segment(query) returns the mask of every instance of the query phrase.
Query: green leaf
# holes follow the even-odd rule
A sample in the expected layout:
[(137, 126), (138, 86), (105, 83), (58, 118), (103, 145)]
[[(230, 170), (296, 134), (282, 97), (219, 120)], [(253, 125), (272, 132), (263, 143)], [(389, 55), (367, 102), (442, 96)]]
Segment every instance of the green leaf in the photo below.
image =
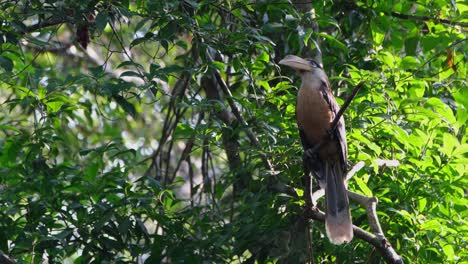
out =
[(212, 66), (218, 70), (223, 71), (224, 71), (226, 66), (223, 62), (217, 61), (213, 61), (212, 64)]
[(323, 37), (326, 38), (332, 47), (338, 48), (342, 50), (346, 53), (350, 52), (349, 51), (346, 45), (337, 39), (327, 34), (323, 33), (317, 33), (318, 35)]
[(89, 67), (88, 69), (94, 77), (99, 78), (105, 74), (105, 71), (103, 66), (98, 66), (94, 67)]
[(91, 182), (95, 180), (98, 174), (99, 168), (100, 167), (98, 163), (94, 162), (90, 164), (89, 163), (84, 172), (84, 180)]
[(133, 61), (125, 61), (121, 63), (117, 66), (117, 68), (130, 67), (130, 66), (132, 67), (136, 67), (140, 69), (144, 69), (144, 67), (140, 64), (137, 63)]
[(416, 80), (412, 80), (410, 83), (410, 87), (408, 93), (411, 98), (421, 98), (424, 96), (426, 83), (424, 81)]
[(458, 103), (461, 105), (463, 105), (465, 107), (465, 111), (468, 111), (468, 89), (464, 88), (460, 88), (453, 92), (453, 96), (457, 102)]
[(448, 244), (445, 244), (442, 249), (443, 249), (445, 255), (447, 260), (450, 261), (456, 260), (453, 258), (455, 257), (455, 253), (452, 245)]
[(309, 40), (311, 37), (313, 33), (313, 30), (311, 29), (306, 29), (306, 31), (304, 35), (302, 36), (300, 37), (302, 37), (304, 46), (307, 46), (309, 42)]
[(419, 43), (419, 37), (410, 37), (405, 40), (405, 50), (406, 54), (411, 55), (411, 56), (416, 55), (416, 50)]
[[(462, 144), (455, 148), (455, 149), (452, 154), (455, 157), (462, 156), (466, 154), (467, 152), (468, 154), (468, 144)], [(457, 142), (458, 144), (458, 139)]]
[(410, 223), (413, 224), (415, 221), (413, 215), (411, 214), (406, 210), (398, 210), (391, 208), (389, 209), (387, 209), (394, 212), (400, 215), (406, 220)]
[(123, 72), (120, 76), (120, 78), (125, 77), (135, 77), (142, 78), (142, 77), (138, 72), (132, 71), (127, 71)]
[(181, 123), (181, 124), (178, 125), (174, 134), (176, 137), (177, 138), (185, 138), (185, 139), (193, 137), (195, 131), (190, 125)]
[(95, 148), (82, 148), (84, 149), (80, 149), (79, 154), (82, 156), (84, 156), (95, 150)]
[(442, 226), (440, 222), (434, 219), (426, 221), (424, 223), (420, 225), (420, 229), (421, 229), (424, 231), (430, 231), (439, 232)]
[(121, 106), (124, 111), (129, 114), (134, 118), (136, 117), (136, 110), (135, 106), (122, 96), (118, 95), (113, 95), (113, 97), (117, 103)]
[(400, 68), (403, 69), (410, 69), (417, 70), (421, 63), (418, 58), (411, 56), (407, 56), (401, 60), (400, 64)]
[(57, 111), (64, 105), (64, 102), (62, 101), (49, 101), (46, 103), (47, 109), (50, 113), (58, 112)]
[(454, 72), (452, 68), (448, 68), (444, 70), (439, 72), (439, 81), (443, 81), (447, 79), (453, 75), (454, 73)]
[(354, 177), (354, 179), (360, 189), (363, 193), (365, 195), (369, 197), (371, 197), (373, 196), (372, 191), (368, 188), (367, 184), (358, 177)]
[(390, 52), (384, 51), (380, 51), (378, 55), (379, 59), (383, 61), (389, 68), (393, 69), (395, 66), (396, 61), (396, 57), (392, 54)]
[(103, 31), (107, 25), (108, 17), (108, 16), (107, 12), (99, 12), (95, 19), (95, 26), (98, 31)]
[(445, 122), (446, 121), (450, 124), (456, 124), (456, 119), (454, 115), (453, 110), (443, 102), (440, 98), (432, 97), (427, 101), (426, 105), (433, 107), (441, 116), (445, 118)]
[(441, 150), (442, 152), (448, 156), (451, 156), (454, 149), (455, 148), (459, 146), (459, 143), (457, 138), (451, 134), (449, 133), (444, 133), (443, 136), (443, 146)]
[(132, 48), (151, 39), (154, 35), (153, 33), (149, 32), (143, 37), (134, 39), (131, 43), (130, 46), (130, 48)]
[(16, 132), (22, 132), (19, 129), (13, 126), (7, 125), (0, 125), (0, 130), (6, 131), (10, 130)]
[(65, 239), (70, 236), (73, 232), (74, 231), (70, 229), (67, 229), (53, 236), (56, 238), (60, 240)]
[(14, 67), (13, 61), (9, 58), (4, 56), (0, 56), (0, 65), (5, 71), (10, 72), (13, 70), (13, 65)]
[(418, 207), (419, 212), (423, 212), (424, 211), (427, 204), (427, 199), (425, 198), (420, 198), (418, 202), (419, 204), (419, 209)]

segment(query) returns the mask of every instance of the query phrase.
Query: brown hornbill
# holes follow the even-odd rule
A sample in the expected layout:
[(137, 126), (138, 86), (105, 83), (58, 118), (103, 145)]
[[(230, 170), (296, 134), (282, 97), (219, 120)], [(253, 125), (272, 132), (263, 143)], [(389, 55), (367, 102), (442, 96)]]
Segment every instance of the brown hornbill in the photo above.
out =
[[(312, 173), (319, 183), (320, 187), (325, 190), (326, 202), (326, 233), (331, 242), (335, 244), (340, 244), (351, 241), (353, 237), (352, 223), (346, 186), (347, 158), (347, 146), (344, 120), (342, 116), (335, 129), (331, 129), (331, 124), (340, 107), (332, 94), (328, 77), (320, 65), (312, 60), (308, 60), (292, 55), (288, 55), (278, 63), (293, 68), (301, 76), (302, 84), (297, 95), (296, 118), (304, 151), (304, 169), (307, 177)], [(322, 144), (315, 154), (307, 151), (318, 144)]]

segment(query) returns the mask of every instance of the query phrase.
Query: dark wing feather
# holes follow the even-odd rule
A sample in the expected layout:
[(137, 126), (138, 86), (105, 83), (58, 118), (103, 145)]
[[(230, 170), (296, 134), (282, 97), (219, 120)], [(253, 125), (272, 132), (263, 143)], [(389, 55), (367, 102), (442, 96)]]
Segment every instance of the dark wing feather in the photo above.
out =
[[(345, 127), (344, 120), (342, 116), (338, 122), (336, 129), (332, 130), (332, 134), (338, 142), (340, 147), (342, 168), (345, 173), (347, 170), (347, 145)], [(333, 119), (338, 112), (340, 108), (331, 92), (330, 85), (328, 81), (322, 81), (322, 84), (320, 88), (323, 97), (330, 107), (333, 114)]]
[[(307, 170), (309, 172), (313, 172), (313, 174), (317, 179), (320, 183), (325, 181), (325, 161), (323, 161), (318, 155), (312, 159), (304, 159), (304, 166)], [(303, 148), (305, 151), (314, 147), (315, 146), (308, 141), (304, 131), (305, 130), (299, 129), (300, 136)]]

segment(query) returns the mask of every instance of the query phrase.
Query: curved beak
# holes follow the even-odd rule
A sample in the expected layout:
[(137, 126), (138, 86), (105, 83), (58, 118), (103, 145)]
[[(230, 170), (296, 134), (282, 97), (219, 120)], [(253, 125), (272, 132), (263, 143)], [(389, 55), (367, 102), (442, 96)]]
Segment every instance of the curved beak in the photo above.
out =
[(310, 63), (306, 60), (294, 55), (288, 55), (280, 61), (279, 60), (279, 64), (285, 65), (290, 67), (296, 70), (311, 71), (312, 71), (312, 67)]

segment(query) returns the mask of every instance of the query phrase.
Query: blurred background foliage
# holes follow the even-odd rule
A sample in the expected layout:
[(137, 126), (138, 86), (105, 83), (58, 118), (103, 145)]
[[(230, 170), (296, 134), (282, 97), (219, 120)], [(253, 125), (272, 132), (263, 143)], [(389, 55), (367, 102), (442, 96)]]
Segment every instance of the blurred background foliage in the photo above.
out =
[[(385, 235), (407, 263), (467, 263), (467, 220), (468, 116), (467, 54), (468, 4), (464, 1), (248, 1), (184, 0), (164, 1), (86, 0), (78, 1), (18, 0), (0, 1), (0, 251), (20, 263), (277, 263), (331, 262), (348, 263), (380, 263), (384, 261), (369, 244), (357, 239), (344, 246), (333, 246), (324, 236), (323, 223), (311, 221), (309, 229), (305, 228), (301, 198), (274, 186), (290, 186), (299, 195), (302, 191), (301, 147), (294, 115), (298, 78), (289, 69), (280, 69), (276, 63), (288, 53), (311, 58), (319, 43), (324, 65), (340, 104), (359, 81), (366, 83), (345, 113), (350, 166), (362, 160), (368, 165), (350, 180), (349, 189), (380, 199), (378, 212)], [(365, 210), (352, 203), (354, 224), (368, 229)], [(392, 168), (378, 167), (375, 159), (399, 160), (400, 166)]]

